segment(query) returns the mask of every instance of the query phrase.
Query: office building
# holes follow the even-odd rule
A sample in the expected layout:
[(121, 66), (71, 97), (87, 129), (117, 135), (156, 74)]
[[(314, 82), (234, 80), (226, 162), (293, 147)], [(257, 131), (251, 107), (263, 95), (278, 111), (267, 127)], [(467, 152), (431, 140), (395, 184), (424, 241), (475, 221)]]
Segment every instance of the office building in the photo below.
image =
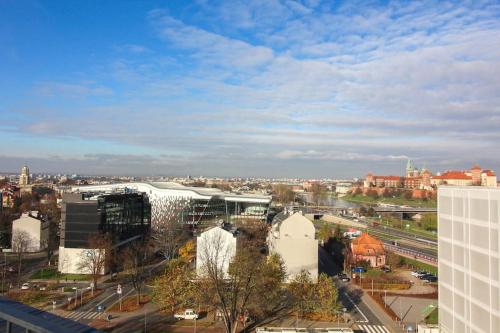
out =
[(61, 229), (59, 253), (59, 271), (66, 273), (84, 273), (79, 266), (79, 262), (89, 246), (89, 240), (93, 235), (106, 234), (111, 238), (113, 247), (122, 246), (129, 242), (142, 237), (148, 233), (150, 228), (151, 209), (147, 196), (139, 193), (106, 194), (94, 196), (90, 193), (69, 193), (63, 195), (61, 211)]
[(499, 239), (500, 223), (500, 189), (475, 186), (443, 186), (438, 189), (438, 194), (439, 298), (439, 323), (442, 333), (485, 333), (500, 332), (500, 243)]
[(265, 196), (249, 194), (239, 194), (220, 190), (216, 188), (189, 187), (173, 182), (135, 182), (133, 183), (122, 183), (73, 187), (72, 192), (119, 193), (145, 193), (148, 197), (152, 207), (152, 227), (156, 227), (161, 217), (175, 210), (180, 212), (183, 222), (187, 224), (200, 224), (216, 222), (230, 222), (236, 219), (255, 219), (266, 220), (269, 206), (271, 202), (271, 196)]

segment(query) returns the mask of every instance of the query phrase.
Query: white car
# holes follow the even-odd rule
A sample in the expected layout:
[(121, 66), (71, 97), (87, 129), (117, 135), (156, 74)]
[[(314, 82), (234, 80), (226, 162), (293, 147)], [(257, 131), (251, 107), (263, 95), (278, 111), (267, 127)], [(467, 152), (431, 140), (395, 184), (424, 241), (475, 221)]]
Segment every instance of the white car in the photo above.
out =
[(191, 309), (187, 309), (183, 312), (185, 313), (178, 314), (174, 314), (174, 318), (178, 320), (185, 319), (191, 320), (196, 319), (198, 319), (198, 314), (194, 312), (195, 311)]
[(21, 290), (29, 290), (30, 288), (30, 284), (28, 283), (23, 283), (21, 287)]

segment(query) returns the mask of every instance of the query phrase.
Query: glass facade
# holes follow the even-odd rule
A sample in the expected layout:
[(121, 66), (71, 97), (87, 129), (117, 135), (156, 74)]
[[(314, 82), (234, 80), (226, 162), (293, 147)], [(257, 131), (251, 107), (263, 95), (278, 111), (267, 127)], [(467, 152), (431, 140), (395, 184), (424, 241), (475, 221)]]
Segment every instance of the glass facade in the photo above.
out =
[(93, 198), (86, 198), (86, 194), (77, 196), (73, 195), (63, 199), (61, 234), (61, 246), (72, 248), (87, 248), (90, 236), (101, 233), (107, 233), (112, 237), (114, 244), (137, 235), (142, 235), (150, 231), (151, 209), (147, 196), (137, 193), (131, 194), (118, 194), (104, 195)]

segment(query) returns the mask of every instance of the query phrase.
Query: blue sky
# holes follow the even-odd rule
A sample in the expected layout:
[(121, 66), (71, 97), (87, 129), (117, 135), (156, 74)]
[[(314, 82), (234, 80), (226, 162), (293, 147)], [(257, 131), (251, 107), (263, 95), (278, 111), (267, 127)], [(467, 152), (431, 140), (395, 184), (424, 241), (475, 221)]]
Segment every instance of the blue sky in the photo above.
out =
[(368, 172), (400, 174), (409, 157), (435, 171), (453, 168), (467, 168), (477, 161), (484, 167), (500, 170), (500, 26), (498, 2), (479, 1), (469, 2), (424, 1), (420, 2), (290, 1), (46, 1), (0, 0), (0, 170), (15, 171), (26, 161), (34, 172), (59, 172), (99, 174), (305, 177), (309, 178), (362, 176)]

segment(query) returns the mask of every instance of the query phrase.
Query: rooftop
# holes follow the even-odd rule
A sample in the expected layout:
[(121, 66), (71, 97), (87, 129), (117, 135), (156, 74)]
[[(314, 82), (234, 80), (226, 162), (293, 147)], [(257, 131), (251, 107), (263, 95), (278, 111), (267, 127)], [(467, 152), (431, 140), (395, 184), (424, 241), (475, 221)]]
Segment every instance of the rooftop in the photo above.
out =
[(37, 309), (13, 300), (4, 297), (0, 297), (0, 331), (1, 333), (6, 326), (6, 321), (15, 324), (15, 327), (22, 327), (26, 329), (26, 331), (45, 333), (65, 333), (69, 332), (76, 333), (96, 333), (101, 332), (91, 327), (56, 315), (48, 312)]

